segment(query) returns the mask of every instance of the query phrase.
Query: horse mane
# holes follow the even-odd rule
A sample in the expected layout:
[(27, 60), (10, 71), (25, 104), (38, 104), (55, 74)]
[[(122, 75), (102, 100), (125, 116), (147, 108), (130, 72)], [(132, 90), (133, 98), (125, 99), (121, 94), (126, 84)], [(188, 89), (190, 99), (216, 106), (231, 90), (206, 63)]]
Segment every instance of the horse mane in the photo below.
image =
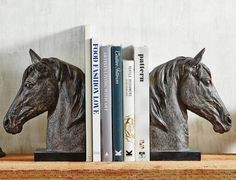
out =
[(150, 87), (150, 119), (152, 124), (166, 132), (168, 131), (168, 129), (167, 125), (164, 121), (162, 115), (162, 109), (166, 107), (167, 102), (166, 101), (168, 93), (171, 89), (167, 86), (167, 83), (173, 83), (171, 82), (179, 78), (180, 74), (179, 69), (180, 68), (184, 66), (179, 66), (189, 62), (188, 61), (192, 60), (192, 58), (180, 56), (172, 60), (158, 66), (151, 71), (149, 75)]
[[(58, 83), (59, 94), (63, 93), (66, 99), (63, 108), (65, 108), (65, 112), (68, 112), (70, 116), (67, 121), (66, 123), (67, 125), (67, 129), (69, 129), (74, 126), (74, 125), (85, 121), (85, 76), (83, 72), (77, 67), (67, 63), (63, 61), (56, 58), (50, 57), (52, 58), (43, 58), (40, 62), (30, 65), (26, 70), (23, 76), (23, 80), (34, 70), (39, 72), (45, 76), (51, 75)], [(54, 71), (51, 74), (50, 71)]]

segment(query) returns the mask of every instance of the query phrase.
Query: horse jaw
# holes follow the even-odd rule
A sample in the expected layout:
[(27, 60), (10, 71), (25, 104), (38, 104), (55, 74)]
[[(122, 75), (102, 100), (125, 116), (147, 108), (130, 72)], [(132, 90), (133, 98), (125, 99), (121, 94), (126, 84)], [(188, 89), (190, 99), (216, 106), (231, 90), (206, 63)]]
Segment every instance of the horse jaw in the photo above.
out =
[(217, 112), (219, 111), (215, 110), (212, 112), (211, 113), (206, 110), (207, 109), (202, 109), (198, 110), (189, 108), (189, 110), (203, 118), (207, 120), (212, 124), (213, 128), (213, 130), (217, 133), (223, 134), (224, 133), (229, 131), (231, 127), (232, 120), (230, 114), (226, 113), (228, 114), (221, 113), (225, 111)]
[(14, 135), (17, 134), (21, 132), (23, 128), (23, 126), (17, 126), (10, 131), (12, 132), (7, 132), (12, 134)]

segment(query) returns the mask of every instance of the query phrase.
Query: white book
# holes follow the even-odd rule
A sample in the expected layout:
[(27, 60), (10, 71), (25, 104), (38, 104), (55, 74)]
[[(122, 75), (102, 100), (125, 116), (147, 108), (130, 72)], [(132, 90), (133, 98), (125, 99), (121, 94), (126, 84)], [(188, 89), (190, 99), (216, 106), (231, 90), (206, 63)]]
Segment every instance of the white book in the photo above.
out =
[(92, 140), (93, 148), (93, 161), (101, 161), (101, 140), (100, 113), (100, 60), (99, 45), (98, 41), (92, 38), (91, 41), (91, 70), (92, 80), (91, 84), (92, 88), (92, 130), (93, 142)]
[(101, 46), (100, 49), (100, 89), (101, 117), (101, 160), (104, 161), (112, 161), (112, 99), (111, 78), (111, 46), (107, 45), (109, 46)]
[(123, 101), (124, 121), (124, 161), (135, 161), (135, 128), (134, 109), (134, 60), (129, 60), (123, 59)]
[(148, 55), (148, 49), (145, 45), (144, 47), (135, 47), (134, 50), (135, 75), (135, 145), (136, 153), (135, 151), (136, 161), (149, 161), (150, 159), (150, 152), (149, 131), (149, 98), (149, 84)]
[(86, 161), (92, 161), (92, 117), (91, 119), (92, 111), (91, 107), (92, 101), (92, 96), (91, 91), (92, 93), (91, 86), (91, 43), (90, 41), (91, 37), (90, 30), (90, 26), (85, 26), (85, 87), (85, 99), (86, 123)]

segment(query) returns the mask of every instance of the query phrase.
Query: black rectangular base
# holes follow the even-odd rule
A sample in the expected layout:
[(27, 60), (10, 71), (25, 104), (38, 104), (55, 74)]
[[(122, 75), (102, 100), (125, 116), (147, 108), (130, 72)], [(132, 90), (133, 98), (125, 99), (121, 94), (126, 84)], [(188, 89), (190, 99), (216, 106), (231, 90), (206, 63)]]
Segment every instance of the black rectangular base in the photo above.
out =
[(44, 149), (36, 149), (36, 150), (34, 154), (34, 161), (86, 161), (86, 153), (69, 152), (55, 152), (47, 151)]
[(150, 155), (150, 160), (153, 161), (200, 161), (201, 159), (201, 152), (197, 150), (196, 150), (188, 149), (190, 150), (182, 151), (163, 151), (151, 152)]

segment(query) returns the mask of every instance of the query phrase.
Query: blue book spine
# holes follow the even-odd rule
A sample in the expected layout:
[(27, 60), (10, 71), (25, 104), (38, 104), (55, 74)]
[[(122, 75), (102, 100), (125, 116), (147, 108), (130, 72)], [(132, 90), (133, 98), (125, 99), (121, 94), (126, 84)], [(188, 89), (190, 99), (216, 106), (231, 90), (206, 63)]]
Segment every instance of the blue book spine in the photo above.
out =
[(112, 85), (112, 126), (113, 142), (112, 146), (113, 154), (113, 161), (123, 161), (124, 159), (124, 150), (123, 121), (123, 76), (122, 71), (123, 67), (122, 54), (122, 50), (120, 46), (112, 46), (111, 49), (111, 65)]

